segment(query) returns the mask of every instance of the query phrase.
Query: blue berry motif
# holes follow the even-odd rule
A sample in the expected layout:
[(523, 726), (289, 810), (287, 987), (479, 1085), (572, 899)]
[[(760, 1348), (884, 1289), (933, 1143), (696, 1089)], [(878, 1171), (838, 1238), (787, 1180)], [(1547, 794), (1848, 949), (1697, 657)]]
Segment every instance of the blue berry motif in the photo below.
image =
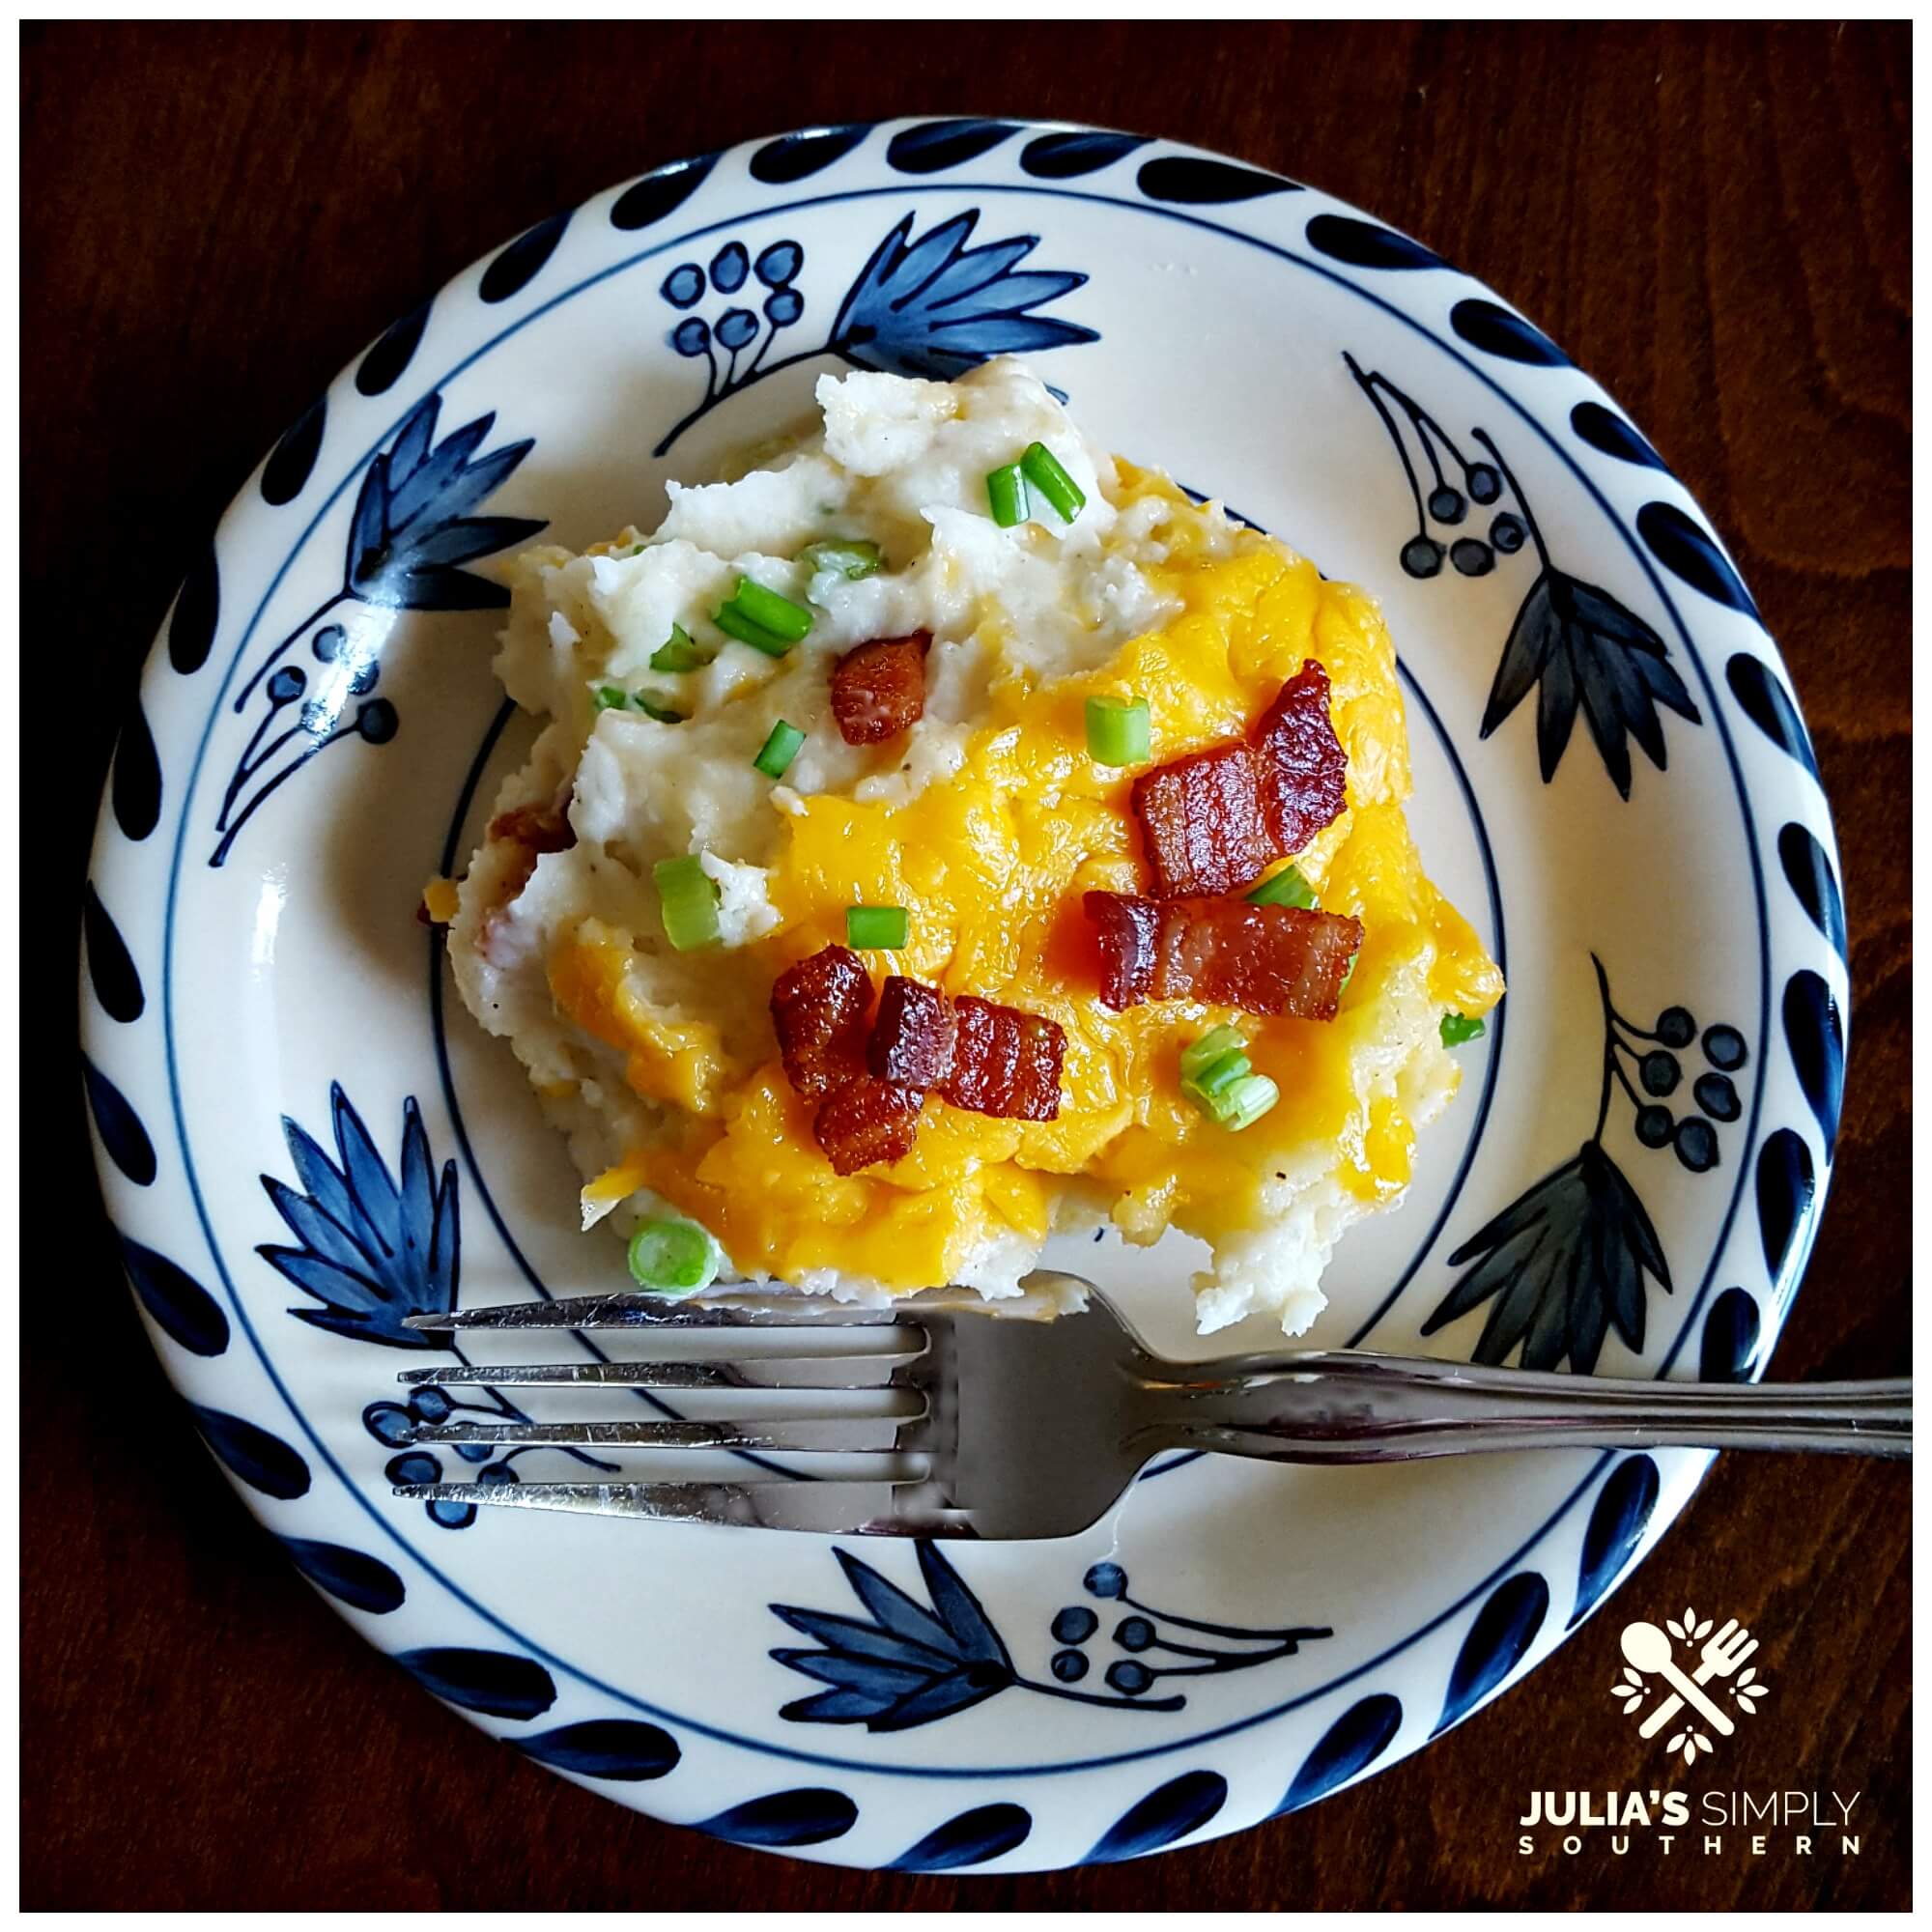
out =
[[(945, 380), (998, 356), (1097, 341), (1097, 331), (1042, 312), (1086, 282), (1084, 273), (1017, 267), (1037, 244), (1037, 237), (1016, 236), (976, 247), (969, 245), (980, 215), (977, 210), (956, 214), (915, 237), (909, 213), (883, 239), (846, 291), (822, 342), (772, 358), (779, 335), (798, 325), (810, 304), (796, 284), (806, 262), (804, 247), (789, 238), (772, 242), (752, 258), (742, 242), (729, 241), (705, 264), (688, 260), (673, 267), (659, 286), (660, 297), (683, 317), (670, 330), (669, 344), (681, 357), (706, 362), (706, 386), (696, 405), (669, 429), (653, 453), (662, 457), (691, 425), (730, 396), (781, 370), (829, 354), (858, 367)], [(727, 299), (714, 314), (696, 312), (711, 294)]]
[[(1467, 1268), (1422, 1326), (1426, 1336), (1488, 1303), (1491, 1307), (1471, 1358), (1500, 1365), (1520, 1348), (1522, 1367), (1554, 1370), (1567, 1358), (1575, 1373), (1591, 1373), (1611, 1327), (1633, 1352), (1641, 1352), (1646, 1325), (1645, 1277), (1671, 1293), (1669, 1271), (1657, 1233), (1634, 1188), (1604, 1145), (1612, 1101), (1620, 1093), (1631, 1108), (1634, 1138), (1643, 1150), (1670, 1149), (1686, 1171), (1702, 1175), (1719, 1164), (1721, 1151), (1715, 1122), (1735, 1121), (1740, 1110), (1734, 1085), (1722, 1071), (1700, 1075), (1690, 1096), (1703, 1111), (1675, 1112), (1662, 1100), (1678, 1093), (1684, 1074), (1679, 1054), (1698, 1037), (1695, 1017), (1681, 1006), (1666, 1007), (1647, 1031), (1615, 1009), (1605, 969), (1593, 955), (1605, 1031), (1599, 1110), (1591, 1135), (1575, 1157), (1541, 1179), (1449, 1255), (1449, 1265)], [(1748, 1058), (1744, 1036), (1726, 1024), (1707, 1030), (1705, 1043), (1735, 1069)]]
[[(401, 720), (390, 698), (374, 696), (389, 619), (366, 619), (352, 626), (323, 619), (347, 603), (372, 612), (467, 611), (502, 608), (510, 601), (503, 585), (460, 567), (526, 541), (545, 527), (544, 520), (472, 514), (510, 477), (534, 445), (528, 439), (478, 455), (496, 421), (489, 412), (437, 440), (441, 396), (434, 391), (417, 405), (386, 446), (370, 459), (352, 513), (340, 585), (266, 653), (233, 703), (242, 715), (259, 696), (266, 705), (230, 776), (214, 825), (220, 837), (208, 864), (223, 866), (237, 837), (260, 807), (326, 749), (351, 739), (379, 746), (396, 737)], [(309, 638), (315, 672), (282, 662), (304, 636)]]
[[(1543, 781), (1549, 783), (1571, 740), (1579, 709), (1607, 773), (1623, 798), (1631, 796), (1633, 738), (1659, 770), (1665, 769), (1666, 748), (1659, 706), (1696, 725), (1702, 718), (1655, 630), (1606, 592), (1558, 570), (1522, 489), (1492, 439), (1479, 427), (1467, 439), (1484, 453), (1473, 457), (1436, 418), (1379, 371), (1367, 371), (1346, 351), (1343, 358), (1397, 452), (1414, 507), (1415, 530), (1399, 549), (1400, 565), (1411, 579), (1439, 577), (1446, 550), (1436, 532), (1451, 533), (1445, 556), (1459, 576), (1481, 579), (1529, 545), (1540, 567), (1518, 608), (1486, 705), (1480, 735), (1488, 740), (1536, 687), (1536, 747)], [(1490, 521), (1487, 538), (1453, 534), (1471, 504), (1501, 507)]]
[(1161, 1680), (1250, 1668), (1295, 1655), (1303, 1642), (1333, 1635), (1327, 1628), (1250, 1629), (1175, 1615), (1133, 1601), (1124, 1570), (1112, 1560), (1093, 1565), (1082, 1581), (1090, 1596), (1123, 1603), (1133, 1611), (1115, 1626), (1114, 1644), (1127, 1654), (1108, 1660), (1102, 1674), (1106, 1690), (1076, 1690), (1096, 1668), (1087, 1645), (1098, 1634), (1100, 1618), (1086, 1605), (1065, 1605), (1048, 1627), (1054, 1643), (1043, 1679), (1027, 1676), (941, 1547), (921, 1540), (916, 1557), (928, 1601), (923, 1603), (864, 1561), (836, 1547), (833, 1552), (866, 1618), (784, 1605), (769, 1605), (775, 1615), (819, 1647), (774, 1649), (772, 1658), (824, 1688), (782, 1707), (780, 1715), (797, 1722), (862, 1723), (870, 1731), (889, 1732), (926, 1724), (1011, 1689), (1118, 1710), (1172, 1712), (1184, 1707), (1183, 1694), (1151, 1695)]

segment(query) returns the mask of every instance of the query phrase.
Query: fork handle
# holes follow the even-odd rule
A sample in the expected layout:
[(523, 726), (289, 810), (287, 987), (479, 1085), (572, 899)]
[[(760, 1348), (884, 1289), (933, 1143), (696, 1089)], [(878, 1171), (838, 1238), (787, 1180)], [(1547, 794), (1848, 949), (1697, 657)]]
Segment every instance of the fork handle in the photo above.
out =
[(1366, 1353), (1311, 1352), (1232, 1358), (1197, 1378), (1176, 1363), (1149, 1382), (1154, 1433), (1162, 1445), (1297, 1463), (1378, 1463), (1475, 1452), (1551, 1448), (1746, 1448), (1910, 1458), (1912, 1385), (1909, 1378), (1802, 1384), (1702, 1384), (1532, 1372)]

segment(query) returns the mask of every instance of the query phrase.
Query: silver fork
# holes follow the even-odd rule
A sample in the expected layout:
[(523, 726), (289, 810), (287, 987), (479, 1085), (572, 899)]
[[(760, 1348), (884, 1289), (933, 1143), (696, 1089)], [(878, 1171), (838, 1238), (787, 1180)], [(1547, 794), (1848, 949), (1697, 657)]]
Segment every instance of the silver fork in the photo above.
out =
[[(1043, 1303), (1086, 1296), (1086, 1311), (1046, 1321), (990, 1319), (978, 1299), (941, 1293), (869, 1311), (798, 1298), (722, 1297), (688, 1303), (626, 1293), (415, 1316), (410, 1325), (433, 1331), (844, 1331), (850, 1349), (704, 1360), (611, 1361), (513, 1367), (466, 1365), (405, 1372), (405, 1384), (659, 1391), (780, 1390), (821, 1411), (841, 1391), (889, 1388), (908, 1408), (903, 1415), (715, 1420), (452, 1421), (415, 1428), (417, 1442), (745, 1451), (802, 1459), (862, 1454), (895, 1459), (878, 1476), (801, 1481), (759, 1469), (740, 1480), (402, 1485), (397, 1496), (823, 1533), (952, 1534), (1012, 1540), (1069, 1536), (1101, 1518), (1152, 1455), (1195, 1449), (1293, 1463), (1378, 1463), (1471, 1452), (1547, 1448), (1736, 1447), (1909, 1457), (1912, 1385), (1907, 1379), (1795, 1385), (1691, 1384), (1526, 1372), (1361, 1352), (1282, 1351), (1183, 1365), (1156, 1356), (1090, 1283), (1042, 1271), (1028, 1279)], [(852, 1330), (892, 1328), (862, 1350)]]

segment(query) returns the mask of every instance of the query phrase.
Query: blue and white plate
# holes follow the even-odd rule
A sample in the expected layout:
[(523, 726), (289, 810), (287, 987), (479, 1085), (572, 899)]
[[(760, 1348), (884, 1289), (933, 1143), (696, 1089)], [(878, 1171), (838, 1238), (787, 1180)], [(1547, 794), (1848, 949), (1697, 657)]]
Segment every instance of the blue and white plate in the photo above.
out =
[[(1314, 1340), (1493, 1358), (1525, 1331), (1536, 1357), (1618, 1374), (1755, 1377), (1797, 1288), (1831, 1167), (1844, 1056), (1845, 934), (1831, 821), (1790, 686), (1750, 597), (1704, 516), (1639, 432), (1534, 325), (1422, 245), (1293, 182), (1176, 145), (1086, 128), (973, 120), (822, 128), (662, 168), (532, 228), (391, 327), (293, 424), (189, 565), (117, 753), (85, 902), (85, 1070), (106, 1197), (154, 1344), (218, 1460), (306, 1577), (423, 1687), (520, 1750), (615, 1800), (732, 1840), (854, 1865), (985, 1872), (1121, 1859), (1248, 1826), (1396, 1762), (1532, 1669), (1637, 1561), (1696, 1488), (1705, 1455), (1562, 1453), (1354, 1471), (1183, 1460), (1151, 1469), (1114, 1520), (1067, 1542), (1013, 1546), (834, 1541), (400, 1502), (390, 1481), (568, 1476), (567, 1451), (475, 1463), (402, 1449), (395, 1371), (439, 1357), (408, 1312), (580, 1289), (611, 1278), (617, 1248), (576, 1233), (576, 1181), (514, 1064), (450, 999), (438, 939), (412, 917), (425, 878), (462, 864), (495, 784), (525, 746), (489, 670), (502, 591), (474, 568), (543, 533), (571, 546), (661, 515), (664, 484), (799, 417), (818, 373), (850, 365), (949, 377), (1001, 352), (1028, 356), (1101, 440), (1261, 524), (1381, 598), (1403, 656), (1424, 855), (1505, 966), (1511, 992), (1423, 1153), (1407, 1204), (1343, 1245)], [(1102, 1282), (1172, 1351), (1198, 1354), (1177, 1248), (1138, 1256), (1110, 1237), (1056, 1258)]]

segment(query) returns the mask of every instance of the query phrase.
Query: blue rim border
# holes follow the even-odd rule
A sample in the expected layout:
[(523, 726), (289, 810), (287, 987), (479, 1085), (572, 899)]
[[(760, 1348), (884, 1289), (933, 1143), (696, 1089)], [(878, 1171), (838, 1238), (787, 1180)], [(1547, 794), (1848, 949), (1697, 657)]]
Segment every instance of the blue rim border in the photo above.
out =
[[(1547, 444), (1624, 539), (1675, 627), (1707, 695), (1743, 810), (1759, 920), (1760, 1012), (1758, 1037), (1769, 1044), (1770, 934), (1762, 865), (1755, 838), (1755, 819), (1731, 736), (1708, 671), (1673, 600), (1647, 556), (1591, 479), (1555, 437), (1479, 365), (1426, 326), (1371, 290), (1291, 249), (1193, 213), (1091, 191), (1015, 183), (983, 183), (952, 180), (904, 183), (760, 205), (764, 215), (838, 202), (921, 194), (1038, 195), (1088, 202), (1175, 220), (1253, 247), (1324, 277), (1385, 312), (1463, 366)], [(220, 684), (190, 770), (169, 874), (164, 929), (162, 986), (170, 1095), (190, 1195), (224, 1289), (270, 1381), (332, 1471), (384, 1531), (454, 1596), (498, 1629), (509, 1629), (456, 1587), (395, 1530), (347, 1478), (290, 1397), (248, 1321), (213, 1231), (194, 1169), (182, 1109), (173, 1027), (173, 939), (181, 860), (181, 829), (197, 785), (216, 709), (267, 605), (320, 523), (371, 454), (394, 429), (390, 426), (311, 518), (259, 601)], [(996, 1767), (942, 1772), (799, 1752), (739, 1737), (684, 1718), (668, 1718), (696, 1734), (712, 1736), (764, 1754), (793, 1757), (878, 1776), (972, 1776), (1054, 1775), (1187, 1748), (1264, 1721), (1332, 1690), (1409, 1646), (1472, 1601), (1485, 1585), (1479, 1585), (1426, 1626), (1349, 1674), (1300, 1697), (1202, 1734), (1134, 1752), (1046, 1767)], [(486, 341), (443, 374), (435, 386), (442, 385), (540, 316), (594, 285), (670, 249), (745, 219), (743, 211), (631, 255), (574, 284)], [(1667, 1371), (1689, 1338), (1715, 1273), (1716, 1261), (1727, 1246), (1748, 1167), (1741, 1163), (1739, 1180), (1713, 1246), (1713, 1262), (1662, 1366)], [(1512, 1566), (1562, 1520), (1601, 1467), (1600, 1461), (1572, 1493), (1486, 1583)], [(1768, 1053), (1760, 1052), (1747, 1141), (1755, 1151), (1761, 1117)], [(1795, 1282), (1808, 1255), (1817, 1223), (1816, 1208), (1805, 1220), (1803, 1244), (1786, 1257), (1786, 1274)], [(559, 1660), (551, 1659), (566, 1673), (591, 1685), (598, 1681)], [(653, 1708), (602, 1686), (614, 1698), (640, 1710)], [(534, 1655), (550, 1655), (527, 1643)]]

